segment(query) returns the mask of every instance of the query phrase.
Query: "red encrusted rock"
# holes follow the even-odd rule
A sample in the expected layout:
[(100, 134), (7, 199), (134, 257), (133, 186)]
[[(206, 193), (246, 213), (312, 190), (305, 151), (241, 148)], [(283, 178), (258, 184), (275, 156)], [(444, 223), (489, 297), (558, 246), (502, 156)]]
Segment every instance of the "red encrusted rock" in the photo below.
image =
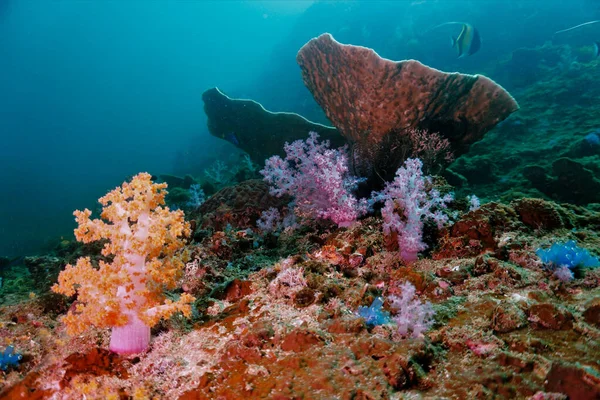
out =
[(62, 388), (68, 386), (70, 381), (76, 376), (83, 375), (99, 376), (103, 375), (116, 376), (122, 379), (127, 379), (129, 374), (124, 364), (125, 360), (118, 355), (102, 348), (92, 348), (88, 353), (74, 353), (68, 356), (65, 360), (69, 365), (60, 384)]
[(454, 285), (460, 285), (470, 277), (469, 274), (465, 268), (454, 268), (451, 266), (446, 266), (436, 271), (436, 276), (443, 278), (449, 282)]
[(221, 362), (225, 367), (231, 362), (242, 360), (247, 363), (251, 364), (260, 362), (262, 357), (259, 349), (253, 341), (247, 340), (243, 342), (235, 340), (227, 343), (225, 352)]
[(600, 371), (588, 368), (570, 364), (555, 362), (546, 377), (545, 384), (545, 390), (552, 392), (557, 392), (566, 394), (569, 399), (586, 400), (596, 400), (600, 398)]
[(401, 390), (409, 388), (416, 380), (415, 374), (409, 369), (409, 364), (404, 357), (397, 354), (392, 354), (391, 356), (384, 358), (380, 361), (380, 366), (385, 375), (390, 386), (397, 390)]
[(600, 297), (596, 297), (591, 300), (586, 304), (585, 309), (583, 313), (584, 320), (588, 323), (595, 326), (595, 327), (600, 328)]
[(471, 272), (473, 276), (479, 276), (491, 273), (495, 271), (499, 266), (499, 261), (496, 259), (488, 255), (481, 255), (476, 258), (475, 263), (473, 267)]
[(294, 304), (298, 307), (302, 308), (307, 307), (314, 303), (316, 300), (316, 293), (310, 287), (306, 287), (299, 290), (294, 297)]
[(432, 256), (435, 259), (476, 256), (491, 251), (496, 251), (498, 248), (497, 238), (499, 233), (506, 231), (512, 231), (524, 228), (518, 219), (518, 215), (511, 207), (497, 203), (487, 203), (477, 210), (468, 213), (463, 216), (450, 227), (445, 229), (441, 232), (440, 247)]
[(201, 226), (205, 228), (209, 227), (218, 230), (223, 230), (229, 223), (232, 227), (241, 228), (254, 227), (257, 219), (259, 218), (262, 212), (272, 207), (281, 208), (287, 204), (290, 199), (285, 197), (279, 198), (273, 196), (269, 194), (269, 188), (268, 184), (261, 180), (247, 180), (236, 185), (227, 187), (220, 190), (199, 207), (199, 217), (202, 222)]
[(235, 279), (229, 282), (223, 291), (217, 291), (213, 296), (218, 299), (225, 300), (229, 302), (234, 303), (238, 301), (244, 297), (252, 293), (251, 282), (246, 280)]
[(326, 328), (328, 333), (337, 334), (344, 333), (357, 334), (366, 329), (364, 322), (361, 318), (336, 318), (328, 322)]
[(564, 309), (560, 309), (554, 305), (549, 303), (544, 303), (540, 304), (536, 304), (530, 307), (528, 311), (528, 319), (532, 324), (534, 328), (541, 329), (547, 329), (558, 330), (571, 329), (573, 325), (573, 317), (571, 313)]
[(510, 332), (523, 327), (527, 325), (527, 318), (523, 310), (516, 304), (509, 301), (505, 301), (498, 305), (492, 312), (492, 321), (491, 326), (494, 331), (502, 333)]
[(534, 370), (535, 364), (532, 360), (528, 360), (516, 354), (507, 352), (501, 352), (495, 359), (500, 365), (512, 367), (516, 372), (531, 372)]
[(558, 229), (566, 227), (571, 227), (570, 221), (564, 212), (560, 212), (559, 206), (554, 203), (546, 201), (542, 199), (532, 198), (524, 198), (510, 203), (519, 215), (521, 221), (526, 225), (534, 229), (542, 229), (547, 230)]
[(345, 138), (360, 145), (361, 155), (370, 159), (361, 161), (371, 162), (391, 151), (392, 136), (402, 135), (410, 128), (422, 129), (439, 133), (449, 140), (455, 152), (461, 153), (466, 151), (470, 144), (480, 139), (485, 133), (518, 109), (518, 104), (506, 90), (485, 76), (443, 72), (426, 66), (415, 60), (393, 61), (382, 58), (373, 50), (365, 47), (341, 44), (327, 33), (312, 39), (300, 49), (296, 59), (301, 68), (304, 82), (329, 119)]
[(323, 339), (316, 334), (310, 331), (298, 329), (287, 334), (283, 339), (281, 345), (281, 349), (285, 351), (301, 352), (305, 351), (312, 346), (323, 342)]

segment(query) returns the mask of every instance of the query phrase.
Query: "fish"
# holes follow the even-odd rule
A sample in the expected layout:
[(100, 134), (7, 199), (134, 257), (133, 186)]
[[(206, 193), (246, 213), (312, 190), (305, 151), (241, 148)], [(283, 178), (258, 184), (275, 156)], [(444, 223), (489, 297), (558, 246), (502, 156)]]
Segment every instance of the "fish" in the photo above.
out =
[(475, 54), (480, 49), (481, 45), (481, 38), (479, 33), (477, 29), (468, 23), (464, 23), (462, 29), (460, 33), (456, 38), (452, 36), (452, 48), (456, 47), (458, 53), (458, 57), (461, 58)]
[(566, 29), (555, 32), (552, 38), (552, 44), (564, 44), (574, 46), (592, 46), (594, 51), (594, 57), (600, 57), (600, 20), (595, 20), (587, 22)]
[(458, 57), (461, 58), (475, 54), (480, 50), (482, 41), (479, 31), (471, 24), (463, 22), (445, 22), (427, 30), (421, 35), (423, 36), (427, 33), (442, 27), (450, 25), (461, 25), (461, 31), (457, 37), (451, 36), (451, 42), (452, 48), (456, 48), (458, 53)]

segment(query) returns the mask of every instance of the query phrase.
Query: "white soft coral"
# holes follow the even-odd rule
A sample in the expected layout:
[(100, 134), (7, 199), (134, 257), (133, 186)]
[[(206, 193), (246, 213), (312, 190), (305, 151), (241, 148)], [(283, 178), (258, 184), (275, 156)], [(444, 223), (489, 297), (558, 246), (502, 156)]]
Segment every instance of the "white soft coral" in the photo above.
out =
[(448, 216), (442, 211), (453, 198), (452, 194), (441, 196), (438, 190), (432, 188), (431, 177), (422, 175), (422, 162), (418, 159), (407, 159), (403, 167), (398, 169), (394, 180), (387, 183), (383, 191), (373, 194), (372, 202), (383, 202), (382, 215), (384, 222), (383, 227), (385, 235), (395, 231), (398, 236), (398, 242), (403, 260), (407, 262), (412, 262), (416, 260), (419, 253), (428, 247), (422, 240), (423, 223), (427, 219), (434, 220), (441, 229), (448, 221)]

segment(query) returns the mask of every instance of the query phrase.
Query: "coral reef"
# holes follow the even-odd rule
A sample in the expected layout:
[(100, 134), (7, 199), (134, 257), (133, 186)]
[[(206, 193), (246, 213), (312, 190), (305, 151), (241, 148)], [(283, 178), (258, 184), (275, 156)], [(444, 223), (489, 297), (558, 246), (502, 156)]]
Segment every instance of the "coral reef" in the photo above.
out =
[[(415, 61), (391, 62), (366, 47), (342, 45), (327, 34), (308, 42), (297, 55), (305, 82), (337, 129), (313, 123), (295, 114), (270, 112), (254, 101), (231, 99), (215, 88), (203, 93), (211, 133), (248, 152), (239, 169), (219, 160), (199, 178), (158, 175), (164, 183), (153, 183), (150, 174), (140, 174), (99, 200), (104, 207), (100, 219), (91, 219), (92, 211), (76, 211), (76, 241), (63, 238), (45, 255), (0, 260), (0, 399), (302, 399), (600, 399), (600, 213), (596, 205), (600, 178), (600, 118), (594, 113), (598, 92), (598, 61), (580, 65), (562, 45), (514, 51), (502, 76), (508, 79), (522, 66), (527, 79), (511, 82), (523, 107), (518, 115), (497, 124), (518, 108), (508, 93), (485, 76), (442, 73)], [(371, 195), (352, 191), (360, 180), (358, 173), (375, 171), (381, 190)], [(262, 173), (269, 181), (260, 180), (257, 165), (273, 154)], [(317, 142), (317, 133), (302, 143), (309, 131), (316, 131), (333, 146)], [(132, 327), (139, 340), (118, 336)], [(580, 107), (588, 105), (591, 111), (583, 119)], [(458, 189), (452, 197), (444, 179)], [(351, 152), (336, 148), (348, 141)], [(442, 169), (452, 158), (459, 155), (449, 169)], [(165, 193), (166, 183), (174, 187), (170, 196)], [(330, 7), (331, 2), (317, 2), (318, 7)]]
[[(186, 270), (184, 287), (197, 297), (190, 320), (177, 315), (159, 325), (147, 351), (126, 357), (105, 351), (111, 339), (106, 331), (92, 326), (80, 336), (69, 336), (57, 318), (68, 310), (68, 305), (49, 313), (43, 295), (15, 305), (0, 307), (0, 345), (9, 341), (24, 355), (19, 365), (0, 378), (0, 398), (41, 398), (110, 398), (120, 397), (189, 399), (230, 398), (318, 398), (341, 397), (390, 398), (415, 395), (424, 398), (476, 398), (525, 399), (559, 393), (575, 398), (592, 399), (600, 395), (596, 358), (600, 333), (600, 269), (588, 269), (568, 282), (561, 281), (543, 266), (534, 251), (555, 242), (556, 238), (576, 240), (581, 247), (597, 249), (599, 214), (528, 198), (510, 205), (484, 204), (477, 210), (466, 212), (437, 239), (425, 235), (433, 252), (407, 267), (385, 237), (380, 216), (370, 217), (345, 230), (308, 225), (303, 231), (282, 232), (275, 250), (266, 240), (247, 247), (248, 233), (241, 235), (210, 229), (208, 235), (185, 246), (193, 262)], [(410, 327), (422, 324), (429, 330), (412, 337)], [(401, 310), (414, 310), (429, 303), (431, 308), (402, 315)], [(240, 221), (239, 229), (254, 229)], [(400, 332), (398, 318), (408, 330)]]

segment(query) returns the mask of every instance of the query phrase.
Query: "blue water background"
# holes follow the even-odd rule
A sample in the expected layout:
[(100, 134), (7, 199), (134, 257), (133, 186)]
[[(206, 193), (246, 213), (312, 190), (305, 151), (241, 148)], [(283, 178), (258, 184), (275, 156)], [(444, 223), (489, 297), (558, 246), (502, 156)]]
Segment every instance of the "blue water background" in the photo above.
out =
[[(482, 65), (507, 56), (517, 47), (542, 45), (556, 31), (600, 16), (599, 4), (591, 0), (551, 1), (516, 0), (454, 1), (351, 1), (323, 2), (282, 0), (278, 1), (49, 1), (0, 0), (0, 255), (12, 256), (36, 253), (59, 235), (72, 236), (73, 210), (94, 206), (96, 199), (136, 172), (192, 174), (232, 147), (208, 135), (201, 100), (202, 91), (216, 85), (230, 95), (256, 99), (273, 111), (296, 111), (312, 119), (327, 122), (303, 85), (295, 59), (296, 52), (310, 38), (329, 30), (339, 41), (372, 47), (383, 56), (394, 59), (415, 58), (438, 69), (477, 73)], [(469, 21), (479, 28), (484, 42), (478, 55), (458, 60), (449, 45), (450, 34), (421, 35), (431, 26), (448, 21)]]

